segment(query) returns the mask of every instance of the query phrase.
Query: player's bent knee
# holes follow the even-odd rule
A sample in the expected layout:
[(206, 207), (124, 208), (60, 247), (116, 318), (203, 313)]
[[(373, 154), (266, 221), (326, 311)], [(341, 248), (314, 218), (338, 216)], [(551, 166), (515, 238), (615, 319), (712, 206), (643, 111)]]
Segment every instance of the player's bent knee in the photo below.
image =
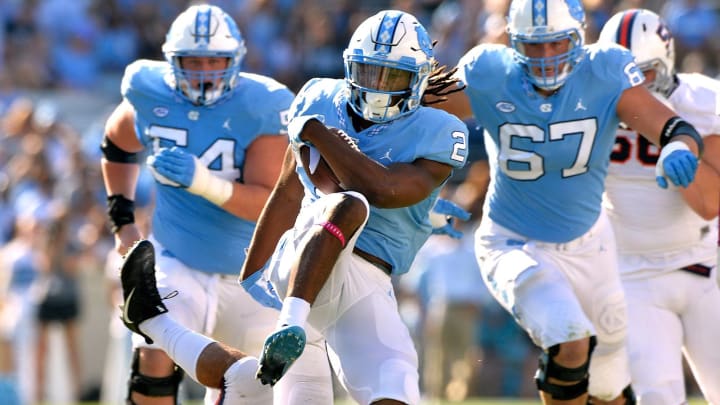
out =
[(164, 397), (171, 396), (175, 398), (177, 404), (179, 386), (183, 378), (184, 374), (183, 370), (177, 366), (171, 375), (164, 377), (151, 377), (143, 375), (139, 372), (139, 352), (135, 349), (131, 366), (130, 379), (128, 383), (128, 402), (133, 404), (132, 397), (132, 393), (135, 392), (150, 397)]
[[(590, 356), (596, 344), (596, 338), (591, 336), (587, 359), (584, 364), (573, 368), (566, 367), (556, 363), (554, 359), (560, 351), (560, 345), (554, 345), (540, 355), (538, 369), (535, 376), (535, 380), (537, 389), (550, 395), (553, 399), (560, 400), (571, 400), (580, 397), (588, 392)], [(562, 385), (550, 380), (561, 381)]]
[(335, 211), (335, 215), (350, 218), (355, 218), (356, 222), (363, 223), (369, 212), (369, 206), (365, 197), (358, 193), (346, 193), (340, 193), (332, 196), (338, 200), (333, 203), (339, 209)]

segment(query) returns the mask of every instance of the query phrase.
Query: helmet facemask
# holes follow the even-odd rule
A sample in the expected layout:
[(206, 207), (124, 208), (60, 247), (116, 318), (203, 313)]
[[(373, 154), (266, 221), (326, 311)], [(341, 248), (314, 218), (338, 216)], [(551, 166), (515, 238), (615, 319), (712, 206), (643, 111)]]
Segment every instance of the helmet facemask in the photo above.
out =
[(183, 68), (183, 58), (188, 58), (191, 56), (174, 56), (172, 64), (177, 89), (188, 99), (196, 105), (209, 105), (218, 101), (224, 98), (223, 96), (230, 93), (234, 86), (237, 75), (237, 69), (232, 69), (228, 68), (232, 62), (229, 57), (225, 58), (226, 68), (215, 70), (197, 70), (189, 68)]
[(674, 81), (673, 76), (674, 73), (672, 69), (669, 69), (661, 59), (654, 59), (644, 63), (638, 64), (638, 68), (645, 73), (651, 70), (655, 72), (655, 77), (653, 81), (643, 84), (651, 91), (666, 95), (673, 86)]
[(428, 85), (420, 82), (420, 72), (386, 66), (380, 63), (371, 63), (355, 61), (348, 61), (347, 66), (347, 80), (350, 87), (350, 104), (354, 111), (367, 120), (378, 123), (386, 122), (415, 109), (419, 104), (420, 87)]
[[(515, 59), (523, 65), (532, 83), (539, 88), (546, 90), (555, 90), (564, 84), (571, 72), (573, 67), (578, 63), (582, 55), (582, 36), (576, 29), (565, 32), (557, 33), (549, 33), (541, 35), (537, 33), (525, 36), (517, 34), (511, 36), (511, 45), (515, 51)], [(555, 56), (545, 57), (529, 57), (526, 53), (526, 45), (564, 41), (568, 40), (568, 50)]]

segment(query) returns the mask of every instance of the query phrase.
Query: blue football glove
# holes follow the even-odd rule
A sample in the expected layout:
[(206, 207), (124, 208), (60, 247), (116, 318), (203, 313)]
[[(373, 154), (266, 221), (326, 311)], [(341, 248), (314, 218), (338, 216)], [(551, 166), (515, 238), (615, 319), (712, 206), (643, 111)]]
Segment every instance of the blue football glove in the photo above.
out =
[(463, 233), (453, 227), (456, 218), (465, 221), (469, 220), (471, 216), (470, 213), (451, 201), (439, 198), (436, 202), (430, 214), (430, 219), (432, 226), (433, 224), (432, 234), (439, 235), (446, 235), (459, 240), (463, 235)]
[(674, 141), (669, 143), (662, 149), (655, 168), (656, 177), (656, 181), (659, 186), (664, 189), (668, 187), (668, 179), (676, 186), (681, 186), (685, 188), (693, 181), (698, 165), (698, 160), (689, 149), (685, 143), (678, 141)]
[(169, 148), (162, 148), (153, 155), (148, 157), (147, 164), (151, 172), (158, 182), (171, 186), (188, 188), (193, 182), (196, 169), (195, 156), (184, 152), (180, 149), (176, 147)]
[(259, 270), (244, 280), (240, 280), (240, 284), (257, 302), (266, 307), (273, 308), (280, 310), (282, 306), (282, 302), (276, 292), (270, 281), (263, 277), (264, 272), (263, 270)]

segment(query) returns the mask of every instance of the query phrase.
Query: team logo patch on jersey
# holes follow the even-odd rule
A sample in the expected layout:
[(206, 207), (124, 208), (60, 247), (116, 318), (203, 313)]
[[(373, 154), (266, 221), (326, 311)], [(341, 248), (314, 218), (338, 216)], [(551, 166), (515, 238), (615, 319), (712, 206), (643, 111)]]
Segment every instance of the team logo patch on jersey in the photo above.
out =
[(575, 112), (576, 111), (582, 110), (585, 111), (588, 109), (583, 105), (582, 100), (582, 98), (581, 98), (579, 99), (578, 100), (575, 108)]
[(393, 162), (393, 160), (391, 156), (392, 148), (391, 148), (387, 150), (384, 155), (379, 158), (378, 160), (386, 160), (389, 162)]
[(167, 116), (169, 112), (169, 109), (165, 107), (162, 106), (158, 106), (158, 107), (153, 108), (153, 114), (158, 117), (162, 118)]
[(541, 112), (545, 112), (547, 113), (552, 112), (552, 104), (548, 103), (543, 103), (545, 104), (541, 104), (539, 109), (540, 109)]
[(499, 111), (507, 113), (513, 112), (516, 108), (515, 105), (509, 102), (499, 101), (501, 102), (496, 103), (496, 107)]
[(200, 115), (199, 111), (192, 110), (194, 111), (189, 111), (187, 116), (188, 118), (189, 119), (195, 121), (199, 119), (199, 115)]

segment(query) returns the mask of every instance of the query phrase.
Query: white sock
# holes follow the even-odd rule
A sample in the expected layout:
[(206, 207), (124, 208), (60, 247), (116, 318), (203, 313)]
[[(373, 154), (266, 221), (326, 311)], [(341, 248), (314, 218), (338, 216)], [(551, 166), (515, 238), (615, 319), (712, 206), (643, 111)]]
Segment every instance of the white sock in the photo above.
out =
[(154, 344), (165, 351), (190, 377), (197, 381), (196, 369), (198, 360), (202, 352), (207, 346), (215, 341), (201, 334), (195, 332), (176, 322), (172, 317), (167, 314), (162, 314), (144, 321), (139, 325), (140, 329), (154, 340)]
[(276, 327), (278, 329), (286, 325), (292, 326), (293, 324), (304, 328), (307, 319), (311, 308), (310, 303), (309, 303), (303, 299), (295, 297), (288, 297), (284, 299), (282, 307)]

